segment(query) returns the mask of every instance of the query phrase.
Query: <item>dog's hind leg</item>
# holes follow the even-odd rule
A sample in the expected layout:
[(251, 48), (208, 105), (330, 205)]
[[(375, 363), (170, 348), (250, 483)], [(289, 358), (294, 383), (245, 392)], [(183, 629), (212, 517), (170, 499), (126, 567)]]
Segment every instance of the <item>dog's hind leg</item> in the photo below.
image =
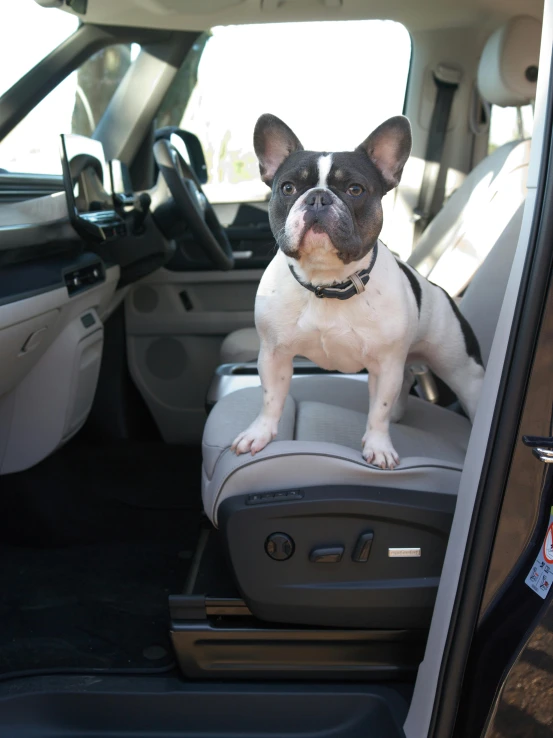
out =
[(445, 328), (441, 331), (441, 335), (435, 335), (432, 343), (428, 345), (427, 363), (437, 376), (441, 378), (457, 396), (460, 403), (472, 422), (475, 416), (485, 374), (478, 341), (472, 328), (453, 300), (443, 288), (432, 285), (437, 299), (437, 306), (442, 316), (447, 317), (448, 304), (451, 311), (450, 316), (443, 324)]
[(456, 395), (461, 405), (467, 414), (472, 424), (474, 420), (480, 396), (485, 373), (483, 366), (478, 363), (471, 357), (465, 355), (465, 360), (461, 363), (454, 366), (444, 366), (444, 364), (439, 362), (433, 362), (432, 369), (450, 388)]

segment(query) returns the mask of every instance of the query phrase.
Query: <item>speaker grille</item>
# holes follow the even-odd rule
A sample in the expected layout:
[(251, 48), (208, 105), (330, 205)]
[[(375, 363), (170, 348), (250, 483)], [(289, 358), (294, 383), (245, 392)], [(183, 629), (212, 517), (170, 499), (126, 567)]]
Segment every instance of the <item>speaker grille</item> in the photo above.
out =
[(182, 345), (177, 339), (165, 337), (156, 340), (147, 348), (145, 359), (147, 368), (154, 377), (165, 380), (173, 380), (178, 378), (184, 371), (186, 364), (186, 352)]
[(133, 298), (134, 307), (139, 312), (144, 313), (148, 313), (152, 312), (156, 309), (159, 302), (159, 298), (156, 290), (148, 286), (141, 286), (134, 291)]

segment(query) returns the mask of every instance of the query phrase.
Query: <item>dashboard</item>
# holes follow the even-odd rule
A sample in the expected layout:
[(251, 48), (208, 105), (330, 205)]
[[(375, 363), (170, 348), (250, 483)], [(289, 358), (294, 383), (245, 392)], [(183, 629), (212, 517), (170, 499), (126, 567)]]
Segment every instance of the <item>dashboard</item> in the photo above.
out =
[(26, 298), (30, 294), (65, 286), (70, 294), (89, 288), (101, 281), (109, 267), (118, 265), (120, 272), (117, 288), (127, 286), (167, 263), (174, 253), (174, 244), (166, 239), (156, 225), (149, 210), (150, 196), (146, 193), (134, 193), (127, 168), (121, 161), (106, 161), (102, 142), (81, 136), (70, 134), (60, 136), (60, 153), (63, 177), (56, 181), (59, 190), (47, 195), (23, 197), (14, 201), (12, 197), (0, 197), (0, 304)]
[(36, 464), (73, 436), (85, 422), (93, 402), (102, 358), (104, 338), (103, 323), (124, 297), (128, 285), (166, 263), (173, 254), (173, 246), (163, 236), (149, 211), (150, 194), (133, 192), (128, 172), (122, 162), (107, 162), (101, 142), (68, 134), (59, 139), (63, 178), (51, 178), (54, 192), (37, 194), (27, 185), (30, 175), (9, 175), (10, 191), (0, 188), (0, 357), (0, 475), (20, 471)]

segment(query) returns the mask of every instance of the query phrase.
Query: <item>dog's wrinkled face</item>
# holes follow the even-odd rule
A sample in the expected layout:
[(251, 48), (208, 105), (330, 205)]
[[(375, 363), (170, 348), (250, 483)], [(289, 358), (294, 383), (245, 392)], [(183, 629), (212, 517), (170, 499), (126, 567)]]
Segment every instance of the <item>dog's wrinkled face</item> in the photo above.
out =
[(288, 256), (301, 260), (318, 261), (333, 253), (344, 264), (360, 260), (374, 245), (382, 228), (382, 211), (381, 200), (384, 194), (399, 183), (402, 171), (411, 149), (411, 135), (409, 122), (402, 115), (391, 119), (380, 126), (353, 152), (328, 153), (305, 151), (296, 136), (282, 121), (271, 115), (263, 115), (257, 122), (254, 135), (254, 144), (263, 181), (272, 187), (269, 215), (271, 227), (280, 248)]

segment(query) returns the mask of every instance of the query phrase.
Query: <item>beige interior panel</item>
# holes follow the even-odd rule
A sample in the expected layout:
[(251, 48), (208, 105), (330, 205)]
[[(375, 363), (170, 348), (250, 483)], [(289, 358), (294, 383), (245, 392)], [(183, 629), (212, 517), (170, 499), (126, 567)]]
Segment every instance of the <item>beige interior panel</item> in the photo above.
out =
[(238, 270), (230, 272), (174, 272), (161, 268), (130, 289), (125, 301), (128, 361), (132, 378), (143, 397), (165, 441), (169, 443), (199, 443), (206, 417), (205, 400), (214, 372), (220, 361), (220, 346), (226, 335), (237, 329), (254, 325), (253, 312), (256, 292), (263, 270)]
[[(66, 287), (0, 306), (0, 429), (0, 475), (30, 468), (46, 457), (80, 428), (88, 415), (95, 393), (102, 355), (103, 329), (101, 318), (113, 301), (120, 272), (119, 266), (107, 269), (105, 282), (69, 298)], [(89, 316), (85, 323), (80, 319), (85, 315)]]
[(177, 4), (171, 0), (88, 0), (87, 22), (121, 25), (132, 25), (153, 28), (200, 30), (228, 24), (363, 19), (368, 17), (395, 20), (403, 23), (411, 30), (479, 25), (493, 28), (511, 15), (526, 13), (538, 16), (542, 13), (542, 2), (535, 0), (467, 0), (461, 3), (456, 0), (420, 0), (416, 2), (391, 3), (387, 0), (373, 0), (370, 4), (363, 0), (344, 0), (340, 2), (330, 3), (313, 0), (245, 0), (239, 3), (228, 0), (189, 0)]
[(413, 132), (413, 151), (404, 169), (401, 182), (394, 195), (395, 203), (392, 223), (385, 221), (385, 243), (405, 260), (411, 255), (415, 235), (413, 213), (417, 205), (424, 171), (424, 163), (430, 122), (436, 98), (436, 87), (431, 75), (440, 63), (456, 69), (461, 72), (461, 80), (454, 98), (444, 150), (444, 160), (447, 164), (438, 182), (438, 188), (448, 196), (460, 185), (471, 167), (472, 135), (468, 124), (469, 114), (480, 54), (489, 33), (485, 26), (480, 26), (476, 29), (467, 27), (433, 30), (418, 30), (411, 33), (413, 47), (409, 86), (405, 114), (410, 119)]

